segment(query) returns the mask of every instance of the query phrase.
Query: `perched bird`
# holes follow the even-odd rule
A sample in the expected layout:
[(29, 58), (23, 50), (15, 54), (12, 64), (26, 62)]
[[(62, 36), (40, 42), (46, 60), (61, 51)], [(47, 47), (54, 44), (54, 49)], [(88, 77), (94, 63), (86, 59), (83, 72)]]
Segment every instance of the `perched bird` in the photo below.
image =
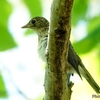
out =
[[(49, 32), (49, 24), (48, 20), (43, 17), (35, 17), (33, 18), (24, 26), (21, 28), (30, 28), (34, 30), (34, 32), (35, 30), (38, 36), (38, 53), (41, 58), (41, 59), (45, 61), (46, 59), (45, 54), (47, 46), (48, 34), (49, 34), (48, 30)], [(92, 77), (88, 71), (85, 67), (81, 60), (81, 59), (74, 50), (74, 48), (73, 48), (71, 43), (69, 40), (69, 44), (68, 57), (68, 61), (69, 65), (68, 72), (66, 73), (73, 74), (74, 72), (78, 72), (77, 73), (81, 78), (81, 74), (83, 76), (95, 91), (96, 93), (100, 93), (100, 88), (93, 78)]]

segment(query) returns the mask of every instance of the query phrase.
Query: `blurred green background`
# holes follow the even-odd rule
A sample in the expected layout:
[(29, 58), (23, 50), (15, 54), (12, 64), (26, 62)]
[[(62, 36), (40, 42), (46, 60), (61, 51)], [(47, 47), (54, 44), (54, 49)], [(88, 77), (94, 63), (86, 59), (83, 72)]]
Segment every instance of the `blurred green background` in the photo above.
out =
[[(29, 61), (33, 62), (37, 59), (32, 59), (28, 53), (31, 51), (26, 50), (25, 54), (23, 53), (25, 49), (30, 47), (30, 50), (32, 46), (32, 48), (31, 52), (34, 52), (32, 50), (35, 49), (33, 44), (34, 44), (32, 38), (34, 37), (33, 31), (29, 30), (23, 30), (22, 31), (21, 26), (25, 25), (32, 17), (37, 16), (43, 16), (49, 20), (50, 18), (50, 8), (52, 0), (4, 0), (0, 0), (0, 96), (1, 100), (15, 100), (15, 98), (13, 99), (9, 98), (13, 93), (13, 91), (11, 95), (9, 92), (10, 88), (7, 88), (6, 84), (8, 84), (5, 77), (7, 77), (6, 72), (12, 75), (8, 77), (12, 80), (16, 79), (16, 77), (11, 78), (13, 76), (13, 72), (15, 72), (11, 69), (9, 69), (10, 64), (8, 63), (17, 63), (11, 66), (15, 67), (14, 66), (19, 68), (20, 70), (20, 67), (23, 74), (23, 68), (24, 70), (26, 65), (29, 67), (29, 64), (23, 64), (24, 61), (22, 61), (19, 66), (18, 63), (18, 58), (19, 60), (21, 56), (24, 56), (26, 56), (25, 57), (27, 62)], [(84, 63), (99, 85), (100, 85), (100, 0), (74, 0), (74, 2), (72, 14), (72, 29), (71, 40), (76, 51), (81, 57)], [(86, 84), (85, 88), (87, 88), (87, 90), (86, 90), (82, 88), (83, 86), (84, 85), (80, 85), (80, 87), (79, 86), (79, 84), (83, 83), (84, 79), (82, 82), (80, 82), (78, 84), (76, 80), (76, 85), (75, 92), (73, 87), (73, 91), (72, 100), (75, 98), (79, 99), (80, 97), (79, 97), (79, 93), (83, 93), (84, 94), (80, 94), (80, 96), (84, 96), (85, 95), (86, 96), (86, 100), (93, 100), (92, 95), (95, 93), (87, 83)], [(22, 96), (16, 99), (17, 100), (31, 100), (39, 100), (43, 97), (43, 93), (39, 95), (36, 97), (28, 95), (17, 83), (16, 81), (11, 81), (16, 89), (17, 93), (17, 95), (19, 94)], [(41, 61), (40, 60), (40, 65), (43, 64), (43, 67), (45, 63), (41, 63)], [(94, 98), (94, 100), (99, 100), (100, 98)], [(27, 74), (24, 73), (26, 76), (23, 78), (27, 77), (29, 73)], [(77, 78), (77, 77), (73, 78), (75, 81)], [(32, 95), (36, 95), (33, 92)], [(26, 48), (23, 48), (23, 46), (24, 45)], [(32, 77), (30, 79), (34, 80)], [(76, 88), (81, 88), (81, 90)], [(12, 54), (11, 54), (13, 51), (13, 57)], [(28, 42), (30, 40), (32, 40), (32, 41)], [(20, 48), (22, 48), (21, 50), (20, 52)], [(35, 70), (36, 66), (35, 68), (32, 70)], [(34, 89), (33, 87), (33, 91), (35, 91)], [(26, 89), (26, 91), (30, 91), (28, 90)], [(26, 46), (31, 45), (28, 47)], [(43, 71), (44, 69), (41, 68)], [(78, 78), (80, 81), (79, 76)], [(19, 77), (21, 77), (20, 74)], [(28, 81), (27, 78), (26, 81)], [(27, 56), (24, 55), (29, 55)], [(9, 58), (12, 57), (11, 59)], [(28, 84), (27, 87), (29, 86)]]

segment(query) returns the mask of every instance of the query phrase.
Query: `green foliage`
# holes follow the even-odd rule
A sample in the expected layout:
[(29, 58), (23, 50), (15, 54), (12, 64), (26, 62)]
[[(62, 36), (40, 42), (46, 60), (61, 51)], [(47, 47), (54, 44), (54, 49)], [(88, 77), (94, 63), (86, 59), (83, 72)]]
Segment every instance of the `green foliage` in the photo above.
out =
[[(91, 32), (95, 30), (99, 25), (100, 27), (100, 15), (99, 15), (95, 17), (90, 20), (87, 28), (87, 32)], [(100, 31), (98, 31), (99, 32), (100, 34)]]
[(1, 30), (0, 28), (0, 51), (2, 51), (13, 48), (13, 47), (17, 46), (15, 42), (14, 41), (14, 40), (11, 35), (8, 31), (6, 27), (4, 27), (0, 26)]
[(7, 97), (7, 95), (6, 88), (5, 88), (3, 80), (1, 74), (0, 75), (0, 97), (3, 97), (1, 98), (6, 97)]
[(0, 12), (0, 16), (1, 14), (0, 19), (0, 26), (2, 26), (5, 27), (3, 26), (7, 27), (7, 24), (8, 18), (12, 11), (12, 6), (5, 0), (0, 0), (0, 10), (1, 8)]
[(24, 0), (24, 1), (28, 8), (30, 12), (31, 16), (32, 17), (37, 16), (41, 16), (42, 14), (42, 9), (41, 5), (40, 0), (32, 0), (34, 1), (30, 0)]
[(76, 25), (78, 21), (83, 20), (86, 18), (86, 13), (89, 5), (88, 0), (74, 0), (74, 2), (72, 14), (72, 25)]
[(74, 43), (73, 45), (74, 45), (76, 51), (81, 54), (83, 53), (83, 54), (88, 52), (93, 49), (96, 45), (100, 43), (100, 27), (99, 26), (97, 27), (86, 36), (86, 37), (79, 41)]
[[(32, 0), (24, 0), (24, 1), (27, 6), (30, 13), (32, 19), (34, 16), (41, 16), (42, 14), (42, 8), (40, 0), (34, 0), (32, 4)], [(27, 30), (25, 33), (25, 35), (33, 34), (33, 30), (32, 32)]]
[[(1, 8), (0, 12), (0, 16), (1, 14), (0, 19), (0, 51), (3, 51), (16, 47), (17, 45), (13, 38), (8, 29), (8, 23), (9, 17), (12, 12), (13, 9), (10, 3), (9, 3), (5, 0), (0, 0), (0, 10)], [(33, 0), (24, 0), (24, 1), (28, 8), (30, 12), (31, 16), (31, 17), (39, 15), (37, 16), (41, 16), (42, 12), (42, 8), (41, 5), (40, 0), (34, 0), (33, 4), (32, 1)], [(26, 35), (32, 33), (30, 31), (26, 31)]]
[(9, 15), (11, 14), (12, 10), (12, 8), (10, 4), (5, 0), (0, 0), (0, 16), (1, 14), (0, 19), (0, 51), (2, 51), (13, 48), (13, 47), (17, 46), (13, 38), (10, 34), (8, 30), (8, 23)]
[(87, 33), (86, 37), (79, 41), (74, 41), (76, 42), (72, 44), (74, 45), (76, 51), (77, 51), (78, 54), (82, 54), (90, 52), (94, 47), (100, 43), (100, 26), (99, 28), (100, 24), (100, 15), (95, 16), (97, 15), (94, 16), (96, 17), (88, 18), (87, 19), (87, 15), (86, 17), (88, 11), (89, 5), (91, 1), (87, 0), (75, 0), (74, 2), (72, 16), (72, 24), (73, 26), (77, 25), (77, 24), (80, 20), (86, 22), (88, 21), (88, 23), (86, 27), (87, 27)]

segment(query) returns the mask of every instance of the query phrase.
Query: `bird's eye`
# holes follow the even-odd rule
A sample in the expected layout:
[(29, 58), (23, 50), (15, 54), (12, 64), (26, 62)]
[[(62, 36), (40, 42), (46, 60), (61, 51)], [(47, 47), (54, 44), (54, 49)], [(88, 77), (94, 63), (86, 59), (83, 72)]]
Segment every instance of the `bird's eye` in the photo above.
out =
[(37, 21), (33, 19), (31, 22), (33, 24)]

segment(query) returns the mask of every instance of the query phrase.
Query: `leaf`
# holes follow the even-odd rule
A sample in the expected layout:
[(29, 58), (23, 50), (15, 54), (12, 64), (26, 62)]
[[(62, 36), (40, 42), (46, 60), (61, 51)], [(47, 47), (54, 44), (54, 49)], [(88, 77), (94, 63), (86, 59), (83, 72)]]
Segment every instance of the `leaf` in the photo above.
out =
[(100, 26), (98, 26), (95, 30), (90, 32), (86, 37), (78, 42), (77, 42), (73, 44), (75, 48), (75, 49), (79, 54), (83, 54), (88, 52), (92, 50), (99, 42), (100, 44)]
[(96, 27), (100, 26), (100, 15), (97, 16), (90, 20), (89, 24), (88, 25), (87, 31), (89, 32), (93, 31)]
[(7, 97), (8, 96), (7, 93), (3, 80), (1, 74), (0, 75), (0, 97)]
[(75, 0), (74, 2), (72, 14), (72, 24), (75, 25), (76, 25), (79, 20), (81, 20), (85, 19), (88, 6), (88, 1), (90, 0)]
[(0, 17), (0, 25), (4, 27), (7, 27), (7, 24), (8, 18), (12, 11), (12, 6), (5, 0), (0, 0), (0, 15), (3, 15), (1, 16)]
[(0, 51), (2, 51), (10, 49), (16, 46), (17, 46), (12, 37), (6, 28), (0, 26), (1, 30), (0, 28)]
[(31, 17), (37, 16), (41, 16), (42, 12), (42, 8), (40, 0), (32, 0), (34, 1), (30, 0), (24, 0), (24, 1), (26, 4), (28, 8), (31, 15)]
[(10, 4), (5, 0), (0, 0), (0, 7), (1, 11), (0, 9), (0, 15), (3, 15), (1, 16), (0, 17), (0, 51), (2, 51), (10, 49), (16, 46), (17, 46), (14, 40), (13, 39), (13, 38), (9, 32), (8, 31), (8, 25), (7, 27), (8, 23), (8, 19), (10, 14), (11, 14), (12, 10), (12, 8)]
[[(32, 0), (34, 1), (30, 0), (24, 0), (24, 1), (26, 4), (28, 8), (32, 18), (35, 16), (41, 16), (42, 14), (42, 8), (40, 0)], [(26, 30), (25, 35), (33, 34), (35, 32), (33, 32)]]

